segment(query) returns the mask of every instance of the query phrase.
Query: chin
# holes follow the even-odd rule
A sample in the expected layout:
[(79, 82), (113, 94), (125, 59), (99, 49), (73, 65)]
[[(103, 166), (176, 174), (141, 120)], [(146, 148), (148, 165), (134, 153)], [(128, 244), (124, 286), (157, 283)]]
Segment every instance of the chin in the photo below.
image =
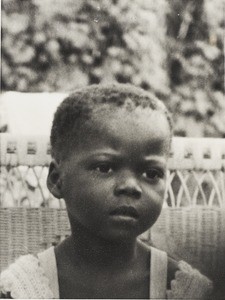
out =
[(101, 238), (102, 238), (108, 241), (115, 242), (120, 242), (124, 243), (126, 240), (126, 242), (135, 240), (143, 231), (140, 232), (139, 230), (124, 230), (120, 229), (122, 230), (115, 230), (108, 232), (107, 232), (100, 234)]

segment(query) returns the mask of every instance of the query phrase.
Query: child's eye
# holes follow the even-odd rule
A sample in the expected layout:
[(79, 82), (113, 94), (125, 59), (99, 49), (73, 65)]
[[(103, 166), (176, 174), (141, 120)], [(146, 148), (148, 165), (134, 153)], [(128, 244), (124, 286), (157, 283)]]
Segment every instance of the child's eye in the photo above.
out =
[(159, 179), (164, 177), (164, 172), (160, 170), (152, 168), (147, 170), (143, 173), (143, 177), (146, 177), (144, 178), (152, 180), (156, 181), (159, 180)]
[(101, 163), (103, 164), (97, 164), (99, 165), (95, 166), (95, 169), (94, 167), (95, 171), (97, 171), (101, 173), (108, 173), (106, 174), (113, 172), (113, 169), (111, 164), (107, 163)]

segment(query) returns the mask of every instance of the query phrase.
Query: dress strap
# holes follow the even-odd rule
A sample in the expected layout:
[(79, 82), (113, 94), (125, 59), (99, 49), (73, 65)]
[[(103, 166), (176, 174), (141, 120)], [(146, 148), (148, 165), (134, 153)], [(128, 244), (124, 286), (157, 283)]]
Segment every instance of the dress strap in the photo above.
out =
[(165, 299), (166, 297), (167, 283), (167, 270), (168, 260), (167, 253), (158, 249), (151, 247), (151, 252), (150, 273), (150, 299)]
[(55, 299), (59, 299), (59, 288), (58, 279), (57, 268), (56, 259), (54, 251), (54, 247), (50, 247), (50, 248), (38, 254), (38, 258), (41, 266), (45, 273), (45, 276), (48, 278), (49, 282), (49, 286), (52, 291), (54, 298)]

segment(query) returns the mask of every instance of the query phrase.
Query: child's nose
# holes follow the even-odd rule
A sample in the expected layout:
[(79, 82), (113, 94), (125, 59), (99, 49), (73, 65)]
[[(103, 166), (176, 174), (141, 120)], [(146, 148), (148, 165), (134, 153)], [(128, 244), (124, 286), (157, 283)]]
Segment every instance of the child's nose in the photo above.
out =
[(142, 193), (142, 189), (137, 179), (132, 172), (127, 171), (120, 174), (122, 176), (119, 176), (117, 183), (115, 187), (114, 194), (117, 196), (125, 195), (133, 198), (138, 199), (141, 197)]

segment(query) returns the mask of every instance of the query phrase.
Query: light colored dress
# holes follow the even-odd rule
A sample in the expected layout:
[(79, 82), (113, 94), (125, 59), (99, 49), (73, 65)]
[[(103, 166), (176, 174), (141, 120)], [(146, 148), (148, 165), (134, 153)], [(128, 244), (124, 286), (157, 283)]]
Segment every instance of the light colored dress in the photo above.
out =
[[(17, 259), (15, 263), (11, 264), (0, 276), (0, 292), (6, 294), (10, 292), (11, 298), (33, 299), (31, 298), (42, 299), (59, 299), (59, 290), (57, 268), (54, 247), (51, 247), (40, 254), (36, 257), (32, 255), (24, 255)], [(151, 261), (150, 270), (151, 274), (150, 291), (149, 299), (210, 299), (210, 295), (212, 290), (212, 283), (198, 271), (194, 269), (188, 264), (182, 261), (178, 263), (179, 269), (175, 274), (175, 278), (171, 283), (171, 290), (167, 290), (167, 268), (168, 258), (166, 253), (151, 246)]]

